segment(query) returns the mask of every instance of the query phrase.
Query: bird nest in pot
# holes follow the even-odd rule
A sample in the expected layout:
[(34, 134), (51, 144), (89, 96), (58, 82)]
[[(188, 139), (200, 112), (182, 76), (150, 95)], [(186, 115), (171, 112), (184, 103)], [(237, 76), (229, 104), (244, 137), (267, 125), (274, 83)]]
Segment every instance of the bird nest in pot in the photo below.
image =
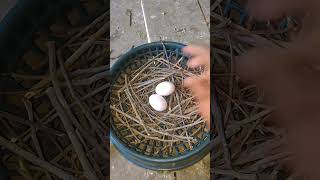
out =
[[(123, 70), (113, 86), (111, 101), (111, 109), (113, 117), (112, 125), (116, 135), (128, 146), (136, 151), (148, 156), (158, 157), (175, 156), (191, 151), (199, 142), (205, 138), (204, 131), (204, 120), (197, 112), (197, 103), (194, 97), (189, 90), (183, 87), (183, 81), (186, 77), (199, 74), (202, 70), (188, 69), (185, 64), (186, 60), (185, 57), (169, 59), (165, 51), (155, 56), (144, 57), (140, 59), (136, 60)], [(171, 95), (164, 97), (167, 104), (166, 110), (160, 112), (153, 109), (149, 102), (149, 97), (155, 93), (156, 86), (163, 81), (167, 81), (172, 82), (175, 86), (175, 90)]]

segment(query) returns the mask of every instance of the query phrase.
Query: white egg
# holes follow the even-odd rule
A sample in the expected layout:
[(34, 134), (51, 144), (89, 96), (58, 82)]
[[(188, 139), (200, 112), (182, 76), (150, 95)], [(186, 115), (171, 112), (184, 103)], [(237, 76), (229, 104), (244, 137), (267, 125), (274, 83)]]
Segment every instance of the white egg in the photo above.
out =
[(157, 94), (154, 94), (150, 96), (149, 99), (149, 103), (154, 110), (162, 112), (160, 111), (163, 111), (167, 109), (167, 103), (165, 99), (161, 96)]
[(167, 81), (163, 81), (165, 82), (162, 82), (157, 85), (155, 90), (157, 94), (163, 96), (167, 96), (171, 94), (175, 91), (175, 85), (171, 82)]

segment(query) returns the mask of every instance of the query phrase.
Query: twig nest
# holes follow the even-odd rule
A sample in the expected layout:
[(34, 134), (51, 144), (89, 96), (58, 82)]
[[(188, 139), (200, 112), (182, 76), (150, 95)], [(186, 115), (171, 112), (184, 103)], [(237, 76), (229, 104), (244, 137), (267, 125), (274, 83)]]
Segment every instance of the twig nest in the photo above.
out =
[(167, 81), (163, 81), (165, 82), (162, 82), (157, 85), (155, 90), (158, 95), (163, 96), (169, 96), (171, 94), (175, 91), (175, 85), (171, 82)]
[(149, 103), (153, 109), (160, 112), (166, 110), (168, 105), (167, 104), (166, 100), (161, 96), (157, 94), (154, 94), (150, 96), (149, 99)]

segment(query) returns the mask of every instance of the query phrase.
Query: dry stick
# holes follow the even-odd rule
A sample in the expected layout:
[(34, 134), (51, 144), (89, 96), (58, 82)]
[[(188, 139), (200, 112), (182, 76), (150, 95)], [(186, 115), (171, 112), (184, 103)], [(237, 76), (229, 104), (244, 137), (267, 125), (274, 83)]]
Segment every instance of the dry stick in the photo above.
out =
[[(169, 123), (160, 119), (159, 118), (152, 115), (144, 108), (144, 105), (137, 96), (132, 89), (131, 87), (131, 91), (132, 91), (135, 98), (136, 98), (135, 100), (139, 103), (138, 107), (140, 107), (141, 111), (143, 111), (145, 114), (146, 115), (148, 116), (150, 121), (152, 121), (152, 123), (154, 123), (157, 127), (161, 129), (161, 127), (152, 119), (154, 119), (164, 124), (166, 124), (175, 125), (170, 123)], [(150, 111), (150, 108), (149, 107), (145, 107), (148, 108)], [(121, 104), (118, 106), (122, 107)], [(124, 110), (122, 109), (121, 109), (122, 111)]]
[[(178, 106), (180, 105), (177, 105), (170, 110), (163, 115), (166, 116), (170, 114), (175, 110), (180, 107)], [(186, 99), (181, 102), (183, 105), (186, 101), (187, 102), (191, 100), (195, 98), (193, 97), (189, 97), (191, 98)]]
[(180, 63), (184, 58), (183, 56), (174, 64), (178, 66)]
[[(129, 90), (134, 94), (132, 95), (136, 98), (135, 100), (139, 103), (138, 107), (139, 106), (141, 110), (145, 112), (145, 114), (150, 118), (150, 122), (151, 121), (159, 128), (161, 128), (156, 122), (151, 119), (153, 119), (150, 114), (152, 113), (148, 113), (146, 109), (144, 108), (143, 104), (137, 95), (132, 88), (131, 83), (129, 86)], [(154, 119), (165, 124), (169, 124), (174, 125), (170, 123), (167, 123), (167, 122), (160, 119), (156, 117), (154, 117)], [(147, 130), (146, 132), (148, 132)], [(123, 109), (122, 110), (123, 112)]]
[[(165, 77), (158, 78), (150, 81), (145, 82), (144, 84), (149, 84), (147, 85), (140, 84), (140, 85), (135, 87), (136, 89), (140, 89), (139, 90), (135, 92), (137, 93), (140, 92), (147, 88), (149, 88), (149, 87), (154, 85), (153, 83), (157, 82), (162, 81), (168, 77), (172, 75), (173, 74), (170, 74)], [(141, 87), (142, 85), (142, 89)]]
[(11, 151), (19, 156), (36, 165), (43, 168), (60, 178), (66, 180), (76, 180), (76, 178), (70, 174), (67, 173), (49, 163), (37, 157), (31, 153), (27, 151), (24, 150), (18, 146), (10, 142), (1, 136), (0, 137), (0, 146), (2, 146)]
[[(288, 45), (288, 43), (284, 42), (276, 42), (278, 43), (271, 41), (271, 40), (259, 35), (254, 34), (250, 32), (250, 31), (239, 25), (232, 23), (232, 27), (236, 30), (233, 30), (242, 33), (242, 35), (247, 35), (253, 38), (258, 42), (264, 45), (267, 45), (273, 47), (277, 46), (277, 47), (281, 46), (282, 47), (287, 47)], [(211, 13), (211, 16), (215, 18), (221, 20), (219, 21), (224, 21), (228, 20), (228, 19), (215, 13)]]
[[(104, 72), (101, 72), (90, 77), (85, 79), (80, 79), (72, 80), (72, 84), (75, 86), (85, 86), (90, 85), (95, 82), (102, 79), (107, 78), (108, 78), (109, 72), (105, 70)], [(60, 85), (64, 85), (63, 83)]]
[[(177, 142), (182, 140), (179, 139), (174, 139), (176, 140), (170, 139), (172, 140), (161, 139), (156, 137), (148, 136), (140, 132), (133, 128), (130, 129), (132, 130), (136, 133), (145, 138), (148, 139), (156, 140), (166, 142)], [(130, 126), (128, 125), (124, 122), (123, 121), (121, 118), (117, 119), (121, 122), (129, 129)], [(116, 111), (118, 110), (114, 108), (113, 107), (114, 106), (111, 106), (111, 109), (115, 110)]]
[(87, 26), (80, 32), (69, 40), (64, 46), (68, 46), (67, 45), (72, 43), (87, 32), (88, 31), (95, 26), (101, 21), (104, 19), (106, 19), (109, 12), (109, 9), (108, 11), (104, 13), (96, 19), (90, 24)]
[[(227, 102), (227, 109), (224, 117), (224, 121), (223, 122), (222, 118), (218, 118), (217, 123), (218, 133), (220, 138), (221, 138), (224, 155), (225, 162), (228, 168), (231, 169), (232, 167), (230, 153), (227, 141), (225, 135), (224, 127), (224, 123), (225, 123), (228, 121), (230, 112), (231, 110), (231, 101), (230, 98)], [(230, 77), (229, 86), (229, 95), (232, 96), (233, 76)], [(231, 59), (231, 73), (235, 72), (234, 71), (233, 62), (233, 56)], [(230, 45), (231, 55), (232, 53), (232, 46)]]
[(90, 97), (91, 97), (104, 90), (111, 87), (110, 83), (106, 83), (106, 84), (98, 88), (84, 96), (82, 100), (85, 100), (89, 98)]
[(101, 133), (99, 132), (98, 125), (95, 119), (93, 118), (92, 113), (93, 112), (89, 112), (87, 108), (84, 105), (84, 104), (77, 95), (76, 95), (74, 90), (71, 84), (70, 80), (64, 67), (64, 65), (62, 61), (62, 57), (60, 53), (59, 53), (57, 58), (60, 65), (60, 68), (65, 80), (66, 80), (67, 84), (68, 87), (71, 94), (71, 95), (76, 102), (80, 107), (80, 108), (85, 115), (87, 119), (88, 119), (90, 124), (92, 128), (94, 128), (96, 132), (99, 136), (101, 139), (102, 142), (104, 139)]
[(223, 119), (221, 118), (217, 119), (217, 129), (219, 136), (219, 137), (221, 140), (224, 153), (224, 157), (228, 167), (229, 168), (231, 169), (231, 161), (230, 152), (229, 150), (227, 141), (225, 136), (224, 127), (224, 122), (226, 122), (229, 117), (229, 116), (231, 109), (231, 102), (229, 99), (227, 102), (227, 107), (225, 115)]
[(18, 174), (21, 174), (24, 179), (25, 177), (25, 180), (33, 180), (34, 179), (30, 174), (30, 172), (26, 169), (22, 169), (22, 167), (21, 167), (18, 169), (16, 170), (20, 173)]
[[(182, 114), (181, 103), (180, 98), (177, 97), (178, 104), (179, 106), (180, 114)], [(188, 130), (187, 126), (185, 129), (185, 133), (187, 137), (189, 137)], [(189, 139), (188, 142), (190, 149), (191, 151), (193, 148), (193, 147)], [(184, 119), (182, 122), (183, 122), (183, 126), (186, 126), (185, 123)], [(177, 96), (177, 92), (175, 92), (176, 97)]]
[[(137, 142), (141, 142), (141, 140), (137, 137), (135, 135), (131, 128), (127, 119), (128, 118), (124, 116), (125, 122), (129, 130), (135, 138), (136, 138)], [(120, 106), (121, 111), (125, 111), (124, 110), (122, 106), (122, 104), (118, 105)], [(116, 114), (117, 118), (120, 118), (117, 112)], [(121, 99), (120, 96), (121, 95), (118, 96), (119, 100)], [(142, 134), (144, 132), (148, 132), (145, 130), (143, 132), (142, 130)], [(139, 122), (139, 127), (141, 125)], [(133, 125), (131, 125), (132, 127), (133, 129)]]
[[(31, 134), (32, 140), (33, 142), (38, 155), (42, 160), (45, 160), (42, 150), (40, 146), (40, 145), (35, 129), (33, 125), (31, 125)], [(28, 115), (29, 119), (31, 123), (34, 123), (34, 119), (33, 114), (32, 104), (29, 100), (25, 99), (23, 101), (25, 105)], [(48, 179), (51, 180), (52, 180), (52, 178), (48, 172), (49, 171), (45, 171), (45, 173)]]
[[(124, 118), (126, 122), (125, 123), (127, 127), (131, 133), (137, 141), (138, 142), (142, 141), (138, 138), (137, 138), (129, 124), (126, 117)], [(121, 119), (118, 114), (119, 113), (114, 114), (116, 115), (117, 119)], [(121, 108), (122, 110), (122, 107)]]
[(87, 130), (82, 127), (77, 120), (71, 110), (70, 107), (66, 101), (62, 92), (59, 86), (56, 75), (56, 68), (55, 70), (56, 65), (56, 61), (55, 46), (54, 42), (50, 42), (48, 43), (49, 53), (49, 68), (52, 81), (57, 97), (59, 101), (62, 105), (66, 111), (66, 112), (71, 120), (75, 125), (82, 133), (87, 140), (94, 146), (97, 146), (98, 150), (103, 157), (106, 157), (106, 154), (99, 144), (95, 138), (93, 138), (91, 134), (87, 132)]
[(222, 94), (228, 98), (228, 100), (229, 100), (235, 105), (236, 105), (246, 118), (250, 118), (249, 117), (248, 113), (244, 111), (244, 109), (238, 104), (240, 103), (238, 103), (231, 97), (229, 96), (231, 95), (229, 95), (222, 90), (220, 88), (216, 87), (217, 93), (218, 91), (221, 95)]
[[(83, 43), (81, 47), (68, 58), (65, 63), (66, 69), (70, 68), (70, 67), (74, 62), (78, 60), (81, 55), (95, 42), (100, 36), (106, 32), (109, 26), (109, 23), (105, 23), (102, 27), (85, 42)], [(34, 90), (42, 87), (49, 83), (50, 79), (50, 78), (47, 77), (43, 79), (31, 88), (30, 90)], [(60, 74), (60, 72), (56, 73), (59, 74)]]
[(129, 100), (135, 114), (138, 119), (145, 130), (147, 134), (147, 135), (151, 135), (150, 134), (147, 129), (144, 123), (136, 109), (136, 108), (133, 101), (132, 97), (128, 91), (129, 91), (128, 83), (127, 80), (127, 76), (125, 76), (125, 85), (126, 89), (125, 92)]
[(24, 94), (30, 91), (28, 90), (22, 90), (20, 91), (12, 91), (8, 92), (4, 91), (0, 91), (0, 95), (11, 95)]
[(74, 71), (70, 73), (70, 78), (78, 77), (78, 76), (90, 74), (94, 74), (104, 71), (108, 70), (109, 66), (110, 65), (105, 65), (101, 66), (92, 68), (84, 69), (79, 69)]
[(100, 122), (101, 119), (105, 108), (108, 98), (110, 97), (111, 89), (109, 89), (105, 94), (103, 100), (102, 104), (101, 104), (97, 118)]
[[(44, 125), (48, 124), (49, 123), (54, 120), (54, 119), (58, 117), (58, 114), (54, 112), (56, 111), (53, 109), (44, 116), (39, 122), (40, 122)], [(84, 96), (81, 100), (85, 100), (104, 90), (105, 89), (111, 85), (107, 84), (103, 86), (102, 86), (99, 88)], [(19, 138), (22, 138), (23, 136), (23, 141), (27, 141), (29, 137), (29, 132), (30, 134), (31, 129), (27, 130), (26, 130), (24, 134), (23, 132), (20, 136), (19, 134)], [(26, 121), (14, 115), (9, 114), (11, 116), (8, 116), (8, 114), (7, 112), (2, 112), (0, 110), (0, 118), (2, 114), (3, 113), (4, 113), (5, 116), (9, 117), (14, 117), (19, 118), (18, 120), (23, 122)], [(75, 102), (71, 104), (70, 105), (71, 108), (75, 106), (76, 104)], [(81, 130), (82, 133), (86, 131), (85, 130)], [(88, 138), (93, 139), (88, 136), (85, 137)], [(96, 108), (93, 108), (93, 110), (96, 110)], [(37, 132), (40, 129), (36, 129)], [(90, 142), (93, 142), (91, 139)], [(92, 143), (90, 144), (95, 145), (94, 143), (92, 144)], [(13, 118), (9, 118), (11, 119)], [(23, 124), (25, 124), (24, 122)], [(104, 152), (103, 154), (105, 154)]]
[(210, 11), (214, 11), (221, 3), (223, 0), (216, 0), (213, 4), (212, 6), (211, 4)]
[(87, 157), (88, 157), (90, 161), (97, 173), (99, 177), (100, 180), (101, 178), (102, 180), (103, 176), (100, 170), (98, 169), (100, 169), (98, 164), (92, 156), (92, 155), (87, 145), (86, 144), (85, 140), (83, 139), (79, 131), (76, 130), (76, 132), (85, 149)]
[(251, 106), (264, 109), (271, 109), (272, 107), (268, 105), (260, 104), (256, 103), (258, 102), (254, 102), (244, 101), (242, 99), (241, 103), (240, 101), (237, 101), (238, 104), (241, 104), (239, 103), (244, 104), (250, 106)]
[[(151, 66), (153, 61), (151, 61), (145, 64), (145, 65), (138, 69), (139, 70), (137, 74), (130, 80), (130, 84), (131, 83), (138, 78), (140, 74), (146, 70), (149, 66)], [(118, 92), (122, 92), (125, 88), (126, 87), (122, 87), (122, 88), (118, 90)]]
[(70, 144), (66, 147), (63, 149), (60, 145), (53, 137), (49, 136), (50, 139), (58, 149), (59, 150), (59, 154), (55, 156), (55, 157), (50, 160), (51, 163), (56, 164), (58, 163), (56, 162), (62, 159), (60, 158), (65, 158), (66, 160), (71, 161), (70, 156), (67, 156), (66, 152), (64, 152), (68, 150), (69, 152), (72, 148), (72, 144)]
[[(240, 145), (240, 149), (242, 149), (243, 146), (249, 138), (253, 132), (256, 128), (259, 123), (260, 125), (260, 122), (265, 120), (268, 116), (263, 118), (262, 118), (255, 122), (253, 126), (249, 131), (245, 138), (242, 141)], [(250, 116), (251, 116), (257, 113), (258, 109), (258, 108), (256, 105), (252, 111), (251, 110)], [(261, 101), (263, 96), (260, 96), (257, 101), (256, 103), (259, 103), (257, 102)]]
[[(167, 52), (167, 51), (164, 44), (162, 40), (160, 38), (160, 41), (162, 45), (167, 62), (168, 60), (169, 62), (169, 58)], [(169, 67), (170, 69), (170, 66)]]
[(240, 144), (240, 152), (243, 146), (250, 137), (252, 133), (253, 133), (257, 126), (262, 120), (263, 119), (260, 119), (256, 121), (251, 128), (245, 137)]
[(49, 88), (46, 92), (54, 108), (55, 108), (59, 115), (61, 120), (63, 123), (67, 133), (74, 148), (83, 167), (85, 172), (84, 173), (86, 177), (90, 179), (96, 180), (98, 179), (95, 174), (85, 154), (82, 146), (79, 140), (76, 135), (76, 134), (68, 117), (65, 113), (61, 104), (58, 102), (57, 97), (53, 89), (51, 88)]
[(33, 178), (32, 174), (31, 176), (29, 169), (31, 168), (27, 168), (25, 162), (22, 158), (19, 157), (18, 162), (18, 163), (20, 167), (20, 169), (18, 169), (19, 173), (21, 173), (23, 177), (27, 179), (28, 180), (32, 180)]
[[(181, 104), (180, 103), (180, 99), (178, 97), (177, 92), (176, 90), (173, 96), (173, 99), (176, 99), (177, 103), (179, 106), (180, 114), (182, 114)], [(171, 154), (173, 150), (173, 143), (170, 143), (169, 153)], [(187, 131), (187, 129), (185, 129), (186, 135), (186, 137), (189, 137)], [(177, 135), (178, 135), (178, 134), (175, 130), (173, 133)], [(191, 144), (190, 141), (191, 140), (187, 140), (188, 143)], [(170, 78), (173, 83), (173, 78), (172, 77)], [(165, 49), (165, 47), (163, 43), (161, 44), (163, 44), (163, 48)], [(167, 130), (167, 125), (165, 125), (165, 126)], [(167, 59), (169, 62), (168, 56)], [(183, 123), (184, 125), (184, 120)], [(185, 133), (180, 133), (183, 134)], [(170, 66), (169, 68), (171, 68)], [(166, 53), (166, 50), (165, 51)]]
[(186, 128), (195, 126), (196, 125), (206, 122), (202, 119), (199, 120), (194, 122), (190, 124), (185, 125), (178, 127), (164, 130), (167, 132), (168, 131), (176, 131), (177, 130)]
[(70, 57), (66, 60), (65, 65), (67, 69), (77, 60), (78, 60), (81, 55), (97, 40), (100, 36), (107, 32), (107, 31), (109, 27), (109, 23), (106, 22), (97, 32), (90, 37), (87, 41), (83, 43), (79, 49)]
[[(168, 133), (159, 131), (151, 127), (148, 127), (150, 130), (156, 132), (160, 134), (165, 135), (172, 137), (183, 139), (188, 139), (192, 140), (194, 139), (190, 137), (188, 138), (184, 136), (180, 136), (172, 135)], [(120, 110), (113, 106), (110, 106), (111, 109), (119, 113), (120, 114), (121, 114), (134, 121), (137, 123), (140, 123), (139, 120), (136, 119)], [(174, 140), (173, 142), (175, 142)]]
[[(47, 94), (53, 106), (56, 110), (63, 124), (70, 139), (71, 143), (72, 143), (80, 161), (85, 172), (85, 176), (92, 180), (98, 179), (85, 155), (83, 148), (78, 138), (75, 133), (74, 129), (70, 121), (69, 120), (68, 115), (70, 118), (71, 113), (70, 112), (66, 114), (63, 108), (64, 108), (69, 111), (71, 110), (67, 108), (68, 107), (62, 105), (67, 105), (67, 104), (63, 98), (63, 95), (57, 84), (56, 71), (56, 64), (55, 43), (53, 42), (48, 42), (49, 60), (49, 64), (50, 76), (52, 81), (55, 88), (50, 88), (46, 90), (46, 94)], [(59, 97), (59, 102), (58, 100)]]
[(71, 161), (70, 158), (72, 157), (67, 156), (67, 153), (72, 150), (73, 146), (71, 143), (70, 145), (69, 145), (60, 151), (60, 153), (53, 158), (50, 162), (52, 163), (56, 163), (58, 162), (63, 158), (67, 159)]
[(289, 156), (292, 153), (285, 152), (281, 152), (283, 153), (280, 153), (273, 155), (267, 157), (263, 159), (258, 161), (255, 163), (251, 165), (250, 165), (248, 169), (252, 171), (256, 171), (263, 166), (263, 165), (268, 163), (271, 162), (275, 161), (279, 159), (283, 159)]
[(11, 73), (11, 76), (16, 79), (31, 80), (31, 81), (36, 80), (40, 80), (44, 78), (46, 76), (40, 75), (28, 75), (15, 73)]
[(24, 119), (18, 116), (4, 111), (0, 111), (0, 117), (3, 118), (4, 118), (10, 121), (15, 121), (25, 125), (31, 126), (31, 123), (28, 121), (27, 121)]
[(255, 115), (248, 118), (243, 119), (243, 120), (233, 122), (236, 124), (239, 125), (244, 125), (248, 123), (250, 123), (257, 120), (258, 119), (270, 114), (270, 113), (274, 112), (273, 111), (272, 107), (271, 109), (267, 109), (260, 112), (256, 114)]
[(213, 174), (224, 175), (235, 177), (235, 178), (243, 180), (257, 180), (257, 176), (254, 174), (246, 174), (237, 172), (233, 170), (224, 170), (222, 169), (215, 168), (211, 169), (211, 170)]

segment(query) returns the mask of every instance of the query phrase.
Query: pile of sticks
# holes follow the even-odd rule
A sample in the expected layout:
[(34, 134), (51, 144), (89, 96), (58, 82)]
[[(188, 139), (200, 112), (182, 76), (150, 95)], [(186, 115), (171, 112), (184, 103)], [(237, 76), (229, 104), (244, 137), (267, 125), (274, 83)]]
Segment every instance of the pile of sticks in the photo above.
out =
[[(41, 179), (103, 179), (107, 178), (109, 170), (108, 162), (109, 152), (107, 133), (109, 116), (109, 104), (110, 84), (108, 79), (109, 71), (109, 42), (108, 35), (109, 21), (108, 12), (103, 12), (89, 24), (68, 28), (59, 24), (51, 24), (49, 34), (59, 40), (46, 40), (46, 36), (42, 35), (36, 37), (34, 41), (44, 57), (42, 61), (36, 63), (34, 53), (27, 52), (20, 64), (26, 65), (9, 75), (25, 88), (21, 91), (8, 91), (0, 92), (2, 97), (6, 99), (7, 105), (16, 107), (16, 111), (0, 110), (0, 142), (1, 168), (10, 173), (11, 178), (32, 180)], [(40, 75), (28, 74), (27, 63), (35, 73), (38, 68), (47, 73)], [(68, 17), (75, 17), (74, 12)], [(20, 108), (26, 109), (19, 113)], [(32, 53), (32, 58), (28, 58)]]
[[(190, 70), (184, 67), (185, 57), (178, 59), (168, 59), (166, 49), (165, 53), (161, 53), (155, 56), (139, 60), (129, 60), (135, 62), (140, 61), (141, 66), (132, 69), (129, 67), (121, 73), (117, 81), (113, 86), (111, 101), (111, 107), (113, 118), (112, 125), (119, 138), (129, 146), (137, 148), (138, 151), (150, 156), (174, 156), (185, 153), (192, 150), (195, 145), (204, 138), (204, 121), (202, 117), (197, 114), (197, 104), (193, 95), (187, 89), (183, 87), (183, 81), (186, 77), (195, 75), (198, 70)], [(163, 112), (157, 112), (149, 105), (149, 96), (155, 93), (156, 85), (164, 81), (170, 81), (176, 86), (173, 94), (169, 96), (165, 97), (169, 107)]]
[(279, 129), (268, 125), (273, 109), (274, 108), (264, 103), (264, 93), (254, 85), (247, 84), (241, 81), (235, 72), (235, 57), (244, 54), (253, 47), (274, 46), (285, 48), (287, 44), (286, 40), (273, 39), (269, 37), (256, 34), (234, 23), (229, 19), (223, 16), (221, 10), (224, 3), (218, 2), (213, 4), (214, 8), (211, 14), (212, 27), (211, 34), (211, 46), (213, 58), (213, 76), (215, 96), (217, 100), (213, 105), (220, 108), (215, 110), (215, 128), (213, 134), (218, 134), (212, 140), (213, 148), (211, 154), (211, 174), (214, 179), (241, 179), (245, 180), (264, 179), (294, 179), (300, 176), (290, 169), (284, 166), (293, 159), (292, 154), (283, 149), (286, 135), (284, 129)]

